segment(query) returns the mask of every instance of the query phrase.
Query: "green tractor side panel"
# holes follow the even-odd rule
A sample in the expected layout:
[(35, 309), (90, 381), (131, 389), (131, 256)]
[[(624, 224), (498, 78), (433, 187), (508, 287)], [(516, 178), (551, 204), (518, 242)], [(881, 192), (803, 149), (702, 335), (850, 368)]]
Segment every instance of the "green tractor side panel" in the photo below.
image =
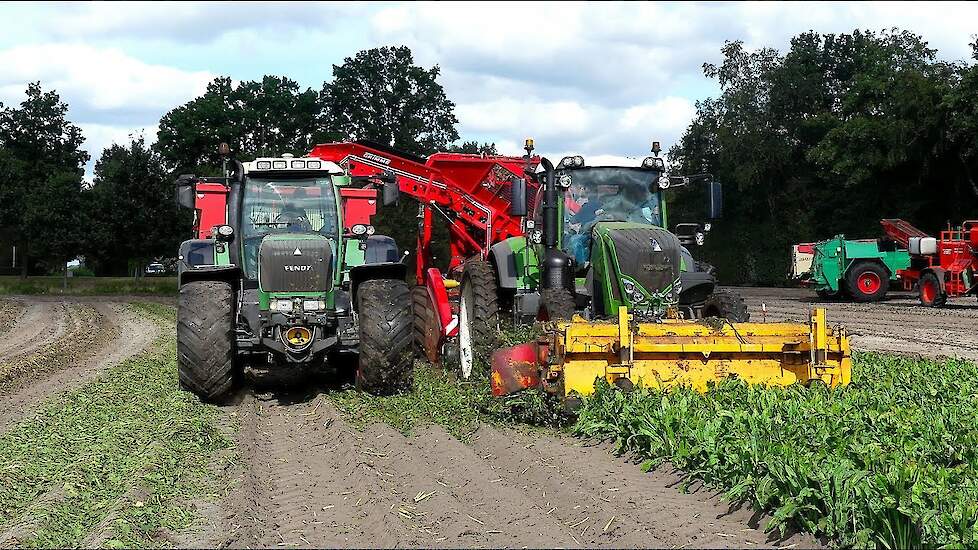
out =
[(892, 283), (897, 280), (897, 271), (910, 267), (910, 256), (907, 250), (880, 251), (878, 241), (872, 240), (846, 240), (843, 235), (839, 235), (834, 238), (816, 245), (812, 266), (812, 280), (817, 290), (839, 291), (850, 267), (856, 262), (866, 260), (880, 261), (888, 269)]
[(537, 288), (540, 283), (540, 267), (539, 254), (543, 247), (528, 243), (526, 237), (512, 237), (501, 241), (495, 246), (502, 246), (509, 249), (515, 260), (516, 274), (517, 279), (516, 288), (532, 290)]

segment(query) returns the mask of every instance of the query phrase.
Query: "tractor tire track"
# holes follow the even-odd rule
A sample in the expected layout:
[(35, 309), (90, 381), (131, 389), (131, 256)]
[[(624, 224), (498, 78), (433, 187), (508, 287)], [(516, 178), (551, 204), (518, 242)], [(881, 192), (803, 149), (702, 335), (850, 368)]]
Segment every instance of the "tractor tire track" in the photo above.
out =
[(891, 292), (886, 301), (875, 303), (856, 303), (841, 301), (820, 301), (810, 289), (764, 288), (737, 288), (747, 301), (754, 321), (762, 321), (766, 317), (761, 308), (763, 303), (767, 308), (766, 319), (770, 321), (791, 320), (807, 322), (808, 313), (812, 307), (825, 307), (830, 324), (843, 324), (852, 336), (853, 348), (860, 350), (886, 352), (935, 357), (947, 356), (978, 360), (978, 334), (974, 329), (978, 321), (978, 305), (973, 297), (949, 299), (947, 306), (942, 308), (927, 308), (919, 305), (916, 293)]
[(57, 340), (64, 334), (67, 311), (67, 305), (63, 302), (32, 302), (9, 331), (5, 334), (0, 342), (0, 362), (8, 362), (15, 358), (26, 354), (38, 348), (49, 344)]
[[(28, 309), (37, 305), (31, 325), (47, 327), (46, 336), (0, 359), (0, 374), (10, 377), (0, 387), (0, 432), (27, 415), (52, 396), (79, 387), (106, 369), (122, 362), (147, 348), (157, 337), (159, 330), (156, 324), (133, 312), (122, 303), (94, 303), (92, 307), (70, 303), (43, 302), (31, 304)], [(36, 316), (45, 312), (55, 316), (56, 321), (45, 321)]]
[[(522, 547), (775, 546), (782, 542), (762, 533), (751, 511), (733, 511), (710, 492), (681, 493), (679, 474), (643, 473), (637, 465), (614, 456), (607, 447), (586, 447), (573, 438), (525, 434), (482, 425), (466, 444), (436, 425), (420, 429), (416, 435), (405, 436), (384, 424), (374, 424), (360, 430), (350, 425), (322, 394), (312, 397), (254, 395), (246, 390), (239, 405), (228, 412), (229, 420), (237, 416), (240, 465), (237, 486), (207, 532), (217, 534), (191, 544), (228, 547)], [(793, 536), (788, 543), (818, 546), (811, 537)]]
[(9, 331), (23, 314), (26, 308), (23, 302), (16, 300), (0, 299), (0, 339), (3, 339), (5, 333)]

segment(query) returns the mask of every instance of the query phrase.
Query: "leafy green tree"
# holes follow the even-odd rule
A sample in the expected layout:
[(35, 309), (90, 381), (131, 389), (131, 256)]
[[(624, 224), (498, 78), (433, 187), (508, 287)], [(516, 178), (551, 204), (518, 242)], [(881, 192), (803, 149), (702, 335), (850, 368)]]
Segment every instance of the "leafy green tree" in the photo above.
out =
[(189, 235), (192, 221), (189, 213), (175, 206), (172, 180), (159, 153), (146, 144), (143, 137), (136, 137), (126, 145), (115, 144), (104, 150), (95, 167), (94, 186), (84, 192), (86, 219), (86, 240), (83, 248), (87, 263), (101, 275), (141, 274), (143, 266), (160, 256), (173, 256), (182, 240)]
[[(933, 233), (946, 223), (973, 215), (978, 195), (967, 174), (974, 166), (976, 81), (973, 68), (941, 62), (920, 36), (896, 29), (877, 33), (858, 30), (848, 34), (804, 33), (793, 38), (789, 50), (783, 54), (767, 48), (749, 52), (738, 41), (725, 44), (721, 65), (704, 65), (704, 73), (720, 83), (721, 95), (697, 103), (697, 114), (679, 143), (669, 152), (673, 170), (685, 172), (709, 172), (726, 184), (724, 217), (701, 253), (719, 266), (723, 282), (783, 282), (790, 244), (826, 238), (841, 232), (854, 239), (881, 235), (880, 218), (902, 217)], [(680, 190), (673, 220), (700, 212), (696, 189)]]
[(20, 250), (22, 274), (25, 278), (34, 261), (39, 261), (49, 269), (65, 270), (65, 263), (77, 254), (81, 185), (85, 164), (90, 156), (80, 148), (84, 140), (80, 129), (66, 119), (68, 107), (54, 91), (42, 91), (40, 82), (28, 84), (25, 100), (18, 106), (0, 109), (0, 176), (4, 183), (0, 188), (0, 226)]
[(296, 82), (284, 77), (265, 75), (261, 81), (247, 81), (234, 85), (229, 77), (219, 77), (211, 82), (202, 96), (172, 110), (161, 118), (156, 146), (165, 162), (177, 173), (218, 174), (221, 166), (218, 145), (223, 142), (228, 143), (237, 157), (246, 161), (259, 156), (276, 156), (287, 152), (299, 156), (306, 154), (313, 145), (336, 136), (323, 132), (319, 123), (321, 109), (317, 92), (310, 89), (302, 90)]
[(465, 141), (460, 145), (453, 144), (447, 147), (447, 152), (467, 154), (498, 155), (498, 152), (495, 143), (480, 143), (477, 141)]
[(345, 58), (343, 64), (333, 66), (333, 80), (325, 84), (321, 94), (324, 110), (325, 127), (349, 139), (370, 139), (411, 153), (425, 155), (444, 150), (459, 137), (455, 127), (458, 122), (454, 114), (454, 103), (448, 99), (443, 88), (437, 81), (440, 71), (438, 66), (427, 69), (415, 65), (410, 49), (404, 46), (376, 48), (360, 51), (352, 58)]

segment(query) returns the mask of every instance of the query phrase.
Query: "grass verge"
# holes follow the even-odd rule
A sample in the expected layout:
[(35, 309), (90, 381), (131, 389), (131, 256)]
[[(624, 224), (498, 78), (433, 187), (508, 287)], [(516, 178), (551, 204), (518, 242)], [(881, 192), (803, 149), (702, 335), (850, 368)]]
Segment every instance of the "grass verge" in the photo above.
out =
[(25, 280), (15, 276), (1, 276), (0, 281), (0, 295), (132, 295), (177, 296), (177, 280), (172, 277), (145, 278), (115, 277), (69, 277), (67, 288), (63, 288), (63, 279), (59, 277), (48, 277), (44, 276), (30, 277)]
[(166, 329), (151, 349), (103, 373), (98, 379), (45, 406), (39, 413), (0, 436), (0, 531), (27, 520), (32, 527), (16, 541), (23, 547), (74, 547), (93, 538), (108, 546), (158, 546), (164, 533), (191, 527), (195, 516), (191, 501), (216, 489), (216, 481), (209, 473), (212, 457), (230, 449), (232, 442), (218, 427), (219, 411), (178, 389), (175, 364), (174, 308), (156, 304), (142, 304), (135, 307)]
[(839, 390), (752, 387), (740, 382), (725, 382), (705, 396), (685, 389), (664, 393), (642, 389), (626, 394), (604, 385), (585, 405), (573, 430), (579, 435), (613, 441), (620, 450), (647, 457), (646, 469), (667, 461), (711, 486), (726, 489), (728, 498), (774, 512), (768, 529), (794, 524), (844, 546), (897, 548), (975, 545), (978, 526), (978, 408), (974, 407), (978, 386), (978, 365), (964, 360), (933, 361), (864, 353), (855, 356), (853, 384)]

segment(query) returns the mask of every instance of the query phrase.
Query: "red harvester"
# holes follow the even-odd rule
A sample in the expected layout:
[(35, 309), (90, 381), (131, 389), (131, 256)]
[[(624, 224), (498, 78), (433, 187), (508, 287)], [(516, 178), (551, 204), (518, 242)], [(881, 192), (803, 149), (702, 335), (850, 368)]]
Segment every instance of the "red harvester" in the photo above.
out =
[(930, 307), (940, 307), (946, 303), (947, 298), (978, 293), (978, 224), (978, 220), (964, 221), (960, 227), (941, 231), (939, 238), (934, 238), (902, 219), (885, 219), (880, 222), (888, 236), (908, 250), (912, 256), (910, 268), (898, 271), (898, 275), (905, 290), (918, 289), (921, 304)]

